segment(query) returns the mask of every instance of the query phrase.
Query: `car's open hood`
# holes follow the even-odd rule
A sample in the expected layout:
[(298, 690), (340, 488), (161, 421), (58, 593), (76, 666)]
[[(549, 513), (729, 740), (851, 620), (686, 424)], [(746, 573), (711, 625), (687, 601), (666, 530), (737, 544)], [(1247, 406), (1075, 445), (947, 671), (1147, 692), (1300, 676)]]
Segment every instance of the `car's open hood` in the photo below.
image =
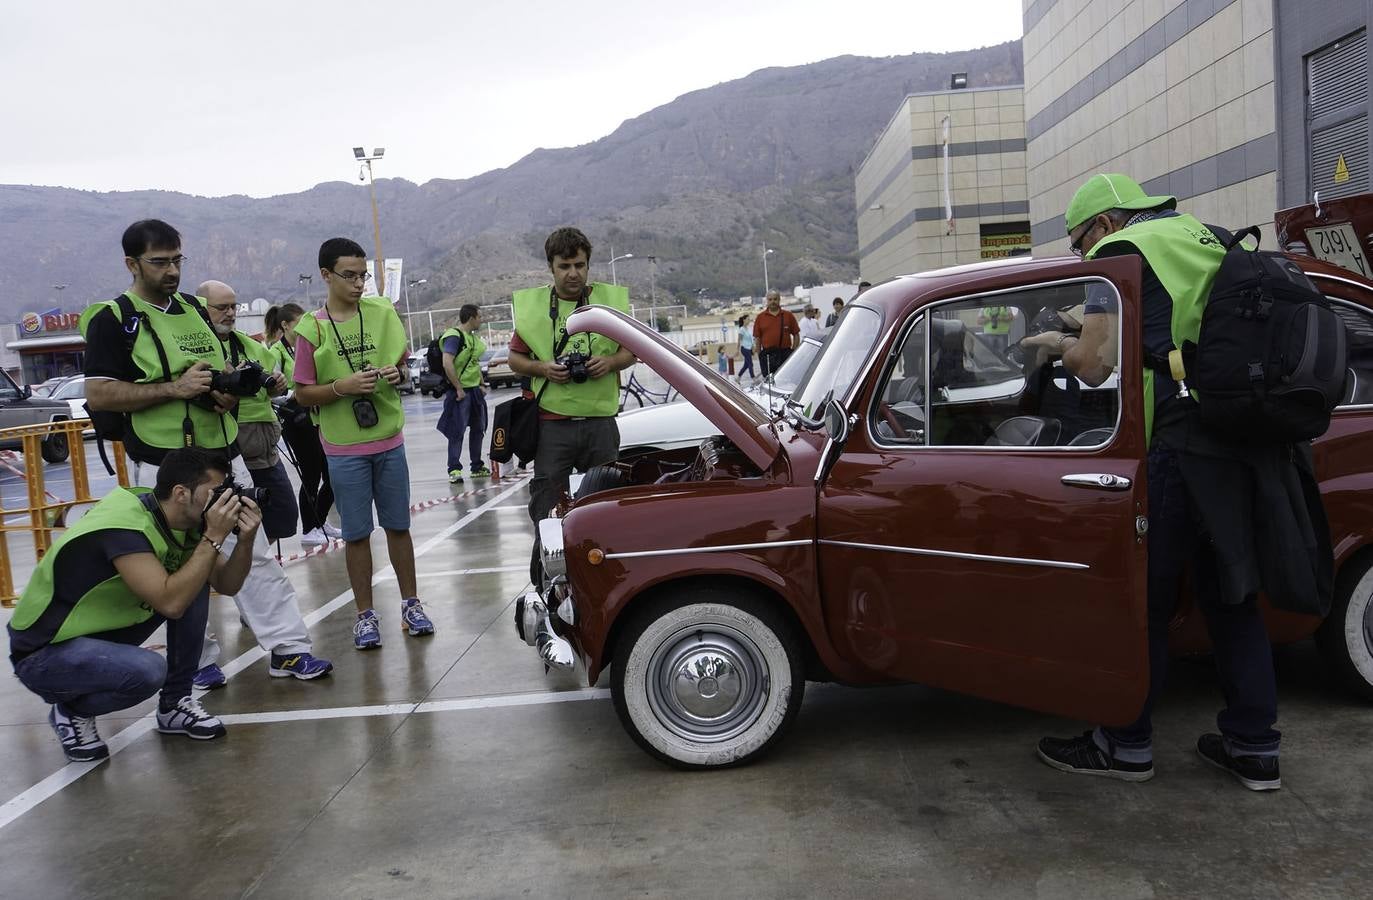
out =
[(781, 451), (780, 442), (766, 414), (736, 386), (695, 361), (680, 348), (629, 316), (607, 307), (593, 305), (576, 310), (567, 320), (568, 334), (595, 332), (615, 341), (631, 352), (670, 384), (761, 469), (768, 469)]

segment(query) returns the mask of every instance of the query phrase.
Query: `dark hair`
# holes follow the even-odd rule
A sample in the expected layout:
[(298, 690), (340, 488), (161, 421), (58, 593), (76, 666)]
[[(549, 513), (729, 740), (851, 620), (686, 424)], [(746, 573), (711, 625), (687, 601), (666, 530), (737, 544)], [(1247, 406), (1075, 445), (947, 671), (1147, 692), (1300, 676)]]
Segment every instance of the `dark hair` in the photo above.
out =
[(459, 319), (460, 323), (465, 323), (476, 317), (479, 313), (479, 308), (474, 304), (464, 304), (459, 311)]
[(575, 227), (561, 227), (552, 232), (545, 241), (545, 251), (547, 261), (551, 268), (555, 256), (569, 259), (576, 256), (578, 251), (585, 251), (588, 261), (590, 261), (592, 252), (592, 246), (585, 234)]
[(866, 281), (860, 281), (858, 286), (860, 290), (869, 288), (872, 286), (870, 282)]
[(737, 320), (736, 325), (738, 327), (742, 327), (749, 318), (749, 314), (744, 314)]
[(836, 296), (832, 302), (832, 305), (837, 304), (842, 306), (844, 302), (842, 298)]
[(150, 249), (179, 249), (181, 245), (181, 235), (171, 226), (163, 221), (155, 219), (146, 219), (135, 222), (126, 229), (122, 237), (122, 245), (125, 256), (137, 258)]
[(359, 244), (349, 238), (330, 238), (321, 245), (318, 256), (318, 263), (320, 268), (332, 271), (339, 258), (346, 257), (357, 257), (366, 259), (366, 253)]
[(270, 307), (266, 312), (263, 319), (264, 329), (264, 335), (269, 336), (276, 335), (284, 330), (284, 323), (300, 318), (304, 313), (303, 307), (292, 302)]
[(154, 492), (155, 498), (161, 501), (169, 499), (174, 487), (181, 485), (193, 490), (208, 479), (208, 472), (215, 471), (229, 474), (231, 470), (228, 460), (221, 454), (198, 448), (191, 447), (173, 449), (166, 454), (158, 468)]

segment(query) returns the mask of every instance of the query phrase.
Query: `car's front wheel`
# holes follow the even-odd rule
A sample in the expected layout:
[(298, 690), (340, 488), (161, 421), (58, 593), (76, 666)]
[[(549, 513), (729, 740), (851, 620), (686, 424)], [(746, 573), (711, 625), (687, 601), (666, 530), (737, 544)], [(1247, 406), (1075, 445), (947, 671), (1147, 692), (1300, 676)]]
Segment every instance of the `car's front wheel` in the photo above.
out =
[(43, 460), (49, 463), (60, 463), (66, 461), (70, 454), (69, 441), (66, 433), (61, 431), (54, 431), (43, 438), (40, 444), (40, 452)]
[(1366, 699), (1373, 700), (1373, 559), (1365, 559), (1356, 569), (1342, 573), (1338, 580), (1331, 612), (1316, 634), (1317, 643), (1325, 659), (1352, 690)]
[(699, 769), (737, 765), (753, 761), (769, 749), (793, 721), (801, 705), (805, 683), (799, 639), (787, 618), (755, 597), (724, 589), (692, 588), (667, 597), (634, 614), (617, 642), (612, 677), (612, 693), (617, 713), (632, 738), (653, 757), (682, 768)]

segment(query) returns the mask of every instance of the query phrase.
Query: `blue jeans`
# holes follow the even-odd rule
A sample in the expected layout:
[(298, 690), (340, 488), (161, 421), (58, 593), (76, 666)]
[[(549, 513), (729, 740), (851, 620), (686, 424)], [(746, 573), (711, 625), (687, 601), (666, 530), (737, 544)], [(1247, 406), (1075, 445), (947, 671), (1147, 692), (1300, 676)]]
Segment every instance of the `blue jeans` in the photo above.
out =
[(753, 366), (753, 349), (741, 347), (740, 349), (743, 360), (743, 362), (737, 374), (741, 379), (746, 373), (752, 377), (756, 377)]
[(1216, 722), (1232, 753), (1252, 755), (1278, 755), (1280, 733), (1273, 727), (1277, 717), (1277, 692), (1271, 645), (1254, 595), (1237, 605), (1221, 604), (1214, 553), (1200, 532), (1180, 468), (1178, 451), (1155, 440), (1148, 454), (1149, 527), (1148, 534), (1148, 646), (1150, 669), (1149, 692), (1138, 720), (1122, 729), (1100, 729), (1117, 745), (1116, 756), (1122, 760), (1139, 762), (1151, 760), (1151, 710), (1165, 683), (1169, 656), (1169, 624), (1177, 605), (1180, 578), (1191, 561), (1194, 598), (1206, 621), (1226, 703)]
[[(209, 591), (206, 586), (179, 620), (167, 620), (158, 614), (138, 625), (50, 644), (24, 658), (15, 665), (15, 673), (23, 685), (49, 703), (58, 704), (67, 715), (95, 717), (135, 706), (159, 690), (169, 705), (191, 694), (192, 678), (198, 666), (208, 617)], [(165, 620), (167, 624), (167, 658), (140, 646)]]
[(336, 506), (340, 514), (342, 537), (346, 542), (366, 539), (373, 530), (372, 508), (375, 501), (378, 521), (382, 528), (392, 531), (407, 531), (410, 526), (409, 502), (410, 488), (407, 458), (403, 444), (382, 453), (360, 456), (328, 456), (327, 461)]

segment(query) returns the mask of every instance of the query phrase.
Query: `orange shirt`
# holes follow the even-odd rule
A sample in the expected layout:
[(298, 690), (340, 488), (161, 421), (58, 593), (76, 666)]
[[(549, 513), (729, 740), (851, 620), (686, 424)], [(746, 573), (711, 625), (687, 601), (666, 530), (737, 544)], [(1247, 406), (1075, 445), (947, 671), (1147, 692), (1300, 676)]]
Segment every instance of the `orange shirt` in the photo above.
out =
[(794, 345), (792, 338), (799, 335), (799, 326), (795, 317), (792, 313), (784, 309), (775, 315), (764, 309), (756, 315), (753, 333), (759, 350), (782, 348), (791, 349)]

